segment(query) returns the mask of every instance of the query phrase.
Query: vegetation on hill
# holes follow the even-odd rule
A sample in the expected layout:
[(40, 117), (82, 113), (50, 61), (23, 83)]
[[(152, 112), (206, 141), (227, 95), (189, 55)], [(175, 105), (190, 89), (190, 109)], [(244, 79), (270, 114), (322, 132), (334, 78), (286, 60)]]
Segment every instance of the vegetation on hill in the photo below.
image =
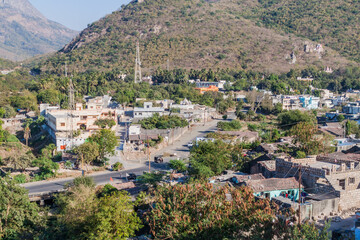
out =
[(17, 64), (9, 60), (4, 59), (0, 58), (0, 70), (10, 70), (16, 67), (17, 65)]
[(331, 48), (336, 50), (343, 55), (360, 62), (360, 33), (358, 26), (360, 19), (360, 2), (356, 0), (342, 0), (338, 1), (324, 0), (319, 1), (317, 0), (275, 0), (259, 0), (257, 5), (250, 12), (248, 17), (268, 27), (277, 29), (303, 37), (305, 37), (319, 43), (322, 43)]
[[(158, 68), (183, 68), (187, 69), (218, 68), (253, 69), (274, 72), (285, 72), (294, 67), (303, 68), (308, 65), (315, 65), (322, 67), (329, 65), (333, 67), (343, 66), (350, 62), (329, 48), (325, 48), (325, 52), (320, 60), (316, 54), (306, 54), (302, 52), (305, 39), (289, 34), (284, 34), (259, 26), (254, 22), (244, 18), (244, 4), (234, 0), (210, 1), (195, 0), (191, 1), (163, 0), (134, 1), (109, 15), (92, 24), (62, 50), (45, 61), (42, 65), (42, 69), (52, 72), (59, 73), (61, 65), (66, 61), (72, 71), (81, 72), (91, 69), (103, 70), (107, 71), (115, 68), (129, 72), (133, 72), (136, 49), (136, 43), (139, 39), (140, 50), (143, 69), (148, 72)], [(290, 54), (294, 51), (297, 58), (295, 65), (290, 64)]]

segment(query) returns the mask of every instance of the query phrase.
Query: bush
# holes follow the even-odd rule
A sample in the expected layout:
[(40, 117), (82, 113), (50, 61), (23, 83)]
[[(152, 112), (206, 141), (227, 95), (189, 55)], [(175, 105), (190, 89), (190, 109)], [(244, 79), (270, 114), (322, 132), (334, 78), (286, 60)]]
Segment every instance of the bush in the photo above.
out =
[(20, 175), (16, 175), (14, 178), (14, 181), (19, 184), (24, 183), (28, 182), (27, 181), (27, 179), (26, 175), (22, 174), (18, 174)]
[(227, 115), (223, 115), (222, 117), (225, 121), (228, 117)]
[(114, 171), (118, 171), (122, 169), (123, 169), (123, 164), (119, 162), (117, 162), (113, 165), (113, 169)]
[(296, 154), (296, 158), (299, 159), (306, 158), (306, 153), (302, 151), (297, 151)]
[(242, 127), (242, 125), (240, 121), (238, 120), (233, 120), (230, 122), (219, 122), (217, 125), (217, 127), (221, 129), (223, 131), (229, 131), (240, 130)]

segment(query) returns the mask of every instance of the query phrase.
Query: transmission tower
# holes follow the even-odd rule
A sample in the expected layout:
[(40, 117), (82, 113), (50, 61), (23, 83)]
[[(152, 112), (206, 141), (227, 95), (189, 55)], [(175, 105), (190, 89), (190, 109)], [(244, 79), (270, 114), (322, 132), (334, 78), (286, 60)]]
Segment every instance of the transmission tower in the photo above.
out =
[[(74, 133), (73, 127), (74, 121), (73, 123), (75, 106), (74, 93), (74, 87), (72, 82), (72, 78), (69, 79), (68, 94), (68, 98), (69, 110), (67, 116), (68, 124), (69, 128), (68, 135), (68, 139), (70, 139), (70, 149), (72, 149), (73, 145), (73, 131)], [(67, 77), (67, 66), (65, 63), (65, 77)]]
[(136, 46), (136, 51), (135, 68), (135, 75), (134, 79), (135, 83), (138, 83), (142, 81), (141, 66), (140, 54), (139, 45), (139, 41), (137, 41)]

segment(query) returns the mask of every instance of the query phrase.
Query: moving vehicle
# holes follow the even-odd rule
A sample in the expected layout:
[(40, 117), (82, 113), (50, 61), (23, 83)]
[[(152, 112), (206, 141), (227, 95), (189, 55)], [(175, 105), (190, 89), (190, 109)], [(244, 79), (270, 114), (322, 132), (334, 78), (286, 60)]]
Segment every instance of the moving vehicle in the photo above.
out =
[(157, 163), (162, 163), (164, 161), (162, 156), (160, 154), (159, 156), (155, 156), (154, 158), (154, 162)]
[(132, 180), (136, 180), (137, 177), (135, 173), (129, 173), (127, 176), (127, 178), (129, 181)]

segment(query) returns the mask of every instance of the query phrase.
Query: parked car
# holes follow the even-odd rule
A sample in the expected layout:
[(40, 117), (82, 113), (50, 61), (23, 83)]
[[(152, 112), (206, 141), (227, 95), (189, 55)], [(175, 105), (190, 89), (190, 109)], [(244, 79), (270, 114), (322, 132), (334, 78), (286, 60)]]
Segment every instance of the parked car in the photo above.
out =
[(159, 156), (155, 156), (154, 158), (154, 162), (157, 163), (162, 163), (164, 161), (162, 156), (160, 154)]
[(186, 145), (190, 148), (194, 147), (193, 146), (193, 142), (192, 141), (190, 142)]
[(137, 177), (135, 173), (129, 173), (127, 177), (127, 178), (129, 181), (132, 180), (136, 180)]

